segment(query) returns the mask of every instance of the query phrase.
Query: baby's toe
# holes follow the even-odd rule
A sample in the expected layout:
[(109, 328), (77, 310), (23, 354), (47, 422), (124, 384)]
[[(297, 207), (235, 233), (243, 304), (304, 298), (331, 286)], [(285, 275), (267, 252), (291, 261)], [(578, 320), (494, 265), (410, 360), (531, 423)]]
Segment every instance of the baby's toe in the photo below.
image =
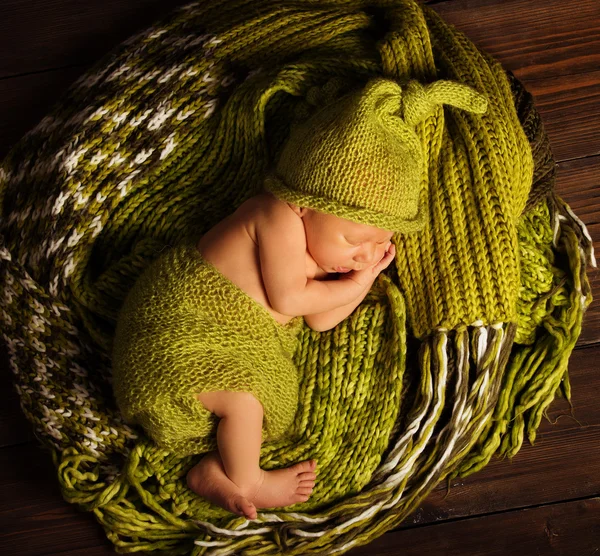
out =
[(294, 504), (298, 503), (305, 502), (310, 498), (310, 493), (308, 494), (298, 493), (293, 496)]
[(309, 472), (313, 472), (316, 467), (316, 460), (307, 460), (296, 464), (292, 466), (294, 470), (298, 475)]
[(306, 494), (310, 495), (312, 493), (313, 489), (312, 487), (300, 486), (296, 489), (296, 493), (299, 494)]
[(255, 505), (252, 503), (245, 497), (241, 495), (237, 495), (232, 498), (231, 505), (233, 507), (233, 511), (239, 515), (244, 516), (249, 519), (257, 519), (257, 513)]

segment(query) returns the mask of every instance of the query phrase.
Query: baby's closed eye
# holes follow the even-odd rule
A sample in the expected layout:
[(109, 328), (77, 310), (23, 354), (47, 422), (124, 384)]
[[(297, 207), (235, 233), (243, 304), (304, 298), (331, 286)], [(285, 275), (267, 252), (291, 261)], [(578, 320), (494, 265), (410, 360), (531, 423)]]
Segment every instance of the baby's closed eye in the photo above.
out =
[[(358, 243), (351, 241), (346, 238), (345, 237), (346, 241), (351, 245), (356, 246), (362, 245), (360, 244), (364, 242), (358, 242)], [(387, 244), (389, 240), (383, 240), (385, 241), (377, 242), (375, 243), (378, 245), (382, 245)]]

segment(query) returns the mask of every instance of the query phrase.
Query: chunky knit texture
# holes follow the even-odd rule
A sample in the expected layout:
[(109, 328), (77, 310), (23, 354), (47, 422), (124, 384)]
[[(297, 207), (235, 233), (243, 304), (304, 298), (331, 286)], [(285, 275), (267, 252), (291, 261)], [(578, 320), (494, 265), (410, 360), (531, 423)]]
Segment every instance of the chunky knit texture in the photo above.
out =
[[(447, 104), (478, 114), (484, 113), (488, 107), (486, 98), (471, 88), (456, 82), (441, 80), (424, 86), (413, 79), (402, 86), (393, 80), (378, 77), (371, 80), (363, 87), (327, 105), (293, 129), (282, 150), (273, 174), (266, 177), (265, 188), (282, 200), (364, 224), (404, 233), (421, 230), (427, 221), (426, 203), (427, 185), (425, 160), (421, 143), (414, 128), (438, 105)], [(340, 82), (334, 78), (323, 87), (335, 91)]]
[[(170, 554), (339, 554), (372, 540), (405, 520), (439, 481), (481, 470), (493, 455), (514, 457), (526, 436), (533, 443), (542, 415), (557, 394), (570, 397), (567, 365), (591, 297), (586, 267), (596, 262), (587, 229), (553, 190), (555, 167), (548, 141), (532, 98), (518, 81), (429, 8), (411, 0), (315, 0), (309, 1), (221, 0), (192, 4), (123, 44), (78, 81), (49, 115), (16, 146), (0, 166), (0, 320), (23, 410), (53, 455), (64, 498), (94, 513), (119, 551), (164, 551)], [(397, 257), (353, 314), (332, 330), (320, 334), (303, 325), (294, 361), (300, 374), (299, 404), (292, 437), (262, 445), (260, 464), (273, 470), (313, 457), (319, 461), (316, 487), (307, 503), (261, 512), (252, 523), (214, 506), (187, 489), (184, 476), (198, 458), (177, 456), (156, 446), (139, 428), (125, 424), (112, 396), (110, 351), (118, 312), (135, 280), (166, 247), (203, 233), (259, 191), (292, 127), (332, 99), (326, 84), (335, 76), (348, 91), (376, 76), (430, 83), (443, 79), (461, 82), (491, 98), (489, 115), (475, 116), (449, 106), (437, 106), (417, 127), (427, 167), (426, 232), (413, 239), (396, 233)]]
[(298, 406), (298, 373), (291, 359), (298, 346), (297, 335), (302, 327), (303, 317), (295, 317), (285, 327), (276, 322), (270, 313), (204, 259), (193, 244), (169, 248), (142, 274), (128, 295), (119, 314), (112, 351), (113, 378), (116, 400), (124, 418), (131, 424), (139, 424), (159, 446), (178, 456), (197, 454), (217, 449), (216, 430), (218, 419), (195, 398), (194, 393), (222, 390), (250, 392), (263, 404), (263, 441), (272, 441), (282, 437), (291, 425)]

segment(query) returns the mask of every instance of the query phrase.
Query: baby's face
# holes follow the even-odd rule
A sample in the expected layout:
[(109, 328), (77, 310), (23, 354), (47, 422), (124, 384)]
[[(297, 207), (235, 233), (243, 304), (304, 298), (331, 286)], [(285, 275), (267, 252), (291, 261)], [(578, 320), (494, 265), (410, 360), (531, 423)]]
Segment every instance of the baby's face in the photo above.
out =
[(320, 267), (327, 272), (332, 273), (364, 269), (380, 261), (389, 247), (393, 232), (391, 231), (357, 223), (328, 214), (309, 209), (302, 209), (302, 216), (306, 233), (307, 247), (310, 254)]

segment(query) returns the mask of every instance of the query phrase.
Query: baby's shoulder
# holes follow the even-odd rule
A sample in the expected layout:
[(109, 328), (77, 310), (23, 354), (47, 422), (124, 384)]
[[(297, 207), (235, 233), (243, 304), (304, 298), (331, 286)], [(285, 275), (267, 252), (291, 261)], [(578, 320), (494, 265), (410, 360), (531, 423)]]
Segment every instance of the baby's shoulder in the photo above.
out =
[[(291, 238), (296, 238), (298, 246), (302, 246), (305, 260), (306, 277), (313, 279), (321, 279), (327, 277), (328, 273), (319, 267), (306, 248), (306, 238), (303, 220), (287, 203), (280, 200), (268, 192), (259, 194), (253, 200), (257, 202), (256, 214), (260, 215), (256, 219), (256, 226), (261, 228), (259, 234), (269, 240), (262, 245), (262, 249), (271, 249), (281, 254), (282, 250), (278, 244), (278, 239), (285, 237), (288, 246)], [(280, 233), (285, 229), (285, 234)]]
[(288, 204), (278, 199), (268, 192), (263, 192), (253, 197), (248, 200), (247, 215), (248, 220), (256, 227), (266, 231), (274, 231), (285, 226), (288, 230), (295, 227), (303, 230), (303, 226), (302, 219), (298, 217)]
[(262, 192), (248, 199), (251, 204), (252, 209), (256, 212), (268, 212), (274, 210), (280, 210), (286, 212), (292, 212), (287, 204), (279, 199), (269, 192)]

